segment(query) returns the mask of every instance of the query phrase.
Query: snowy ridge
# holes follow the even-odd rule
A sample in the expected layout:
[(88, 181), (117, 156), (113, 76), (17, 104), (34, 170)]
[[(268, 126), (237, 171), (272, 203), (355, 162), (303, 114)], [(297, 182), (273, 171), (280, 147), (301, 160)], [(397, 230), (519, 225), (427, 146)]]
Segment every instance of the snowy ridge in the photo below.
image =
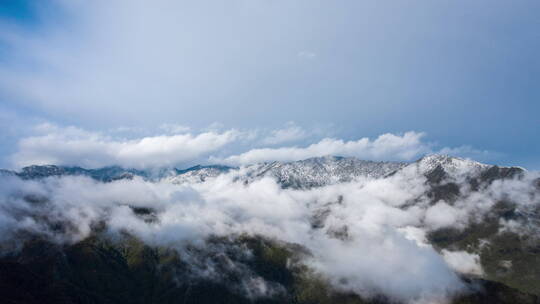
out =
[(397, 162), (382, 162), (361, 160), (353, 157), (346, 157), (330, 156), (311, 158), (299, 161), (261, 163), (247, 166), (239, 169), (221, 166), (197, 166), (185, 170), (169, 180), (176, 183), (204, 182), (208, 179), (214, 178), (224, 173), (229, 173), (234, 175), (236, 179), (248, 183), (263, 177), (273, 178), (285, 188), (292, 188), (303, 189), (353, 181), (361, 177), (372, 178), (383, 178), (406, 168), (411, 169), (433, 181), (461, 181), (465, 179), (476, 178), (483, 180), (512, 177), (525, 170), (517, 167), (502, 167), (480, 163), (472, 160), (444, 155), (428, 155), (413, 163)]
[(303, 188), (317, 187), (327, 185), (352, 181), (360, 177), (379, 178), (383, 177), (406, 166), (408, 163), (398, 162), (380, 162), (360, 160), (353, 157), (345, 157), (328, 156), (324, 157), (319, 157), (293, 162), (276, 162), (251, 165), (246, 168), (248, 181), (264, 176), (276, 178), (278, 182), (285, 187)]
[(168, 168), (145, 171), (130, 169), (124, 169), (116, 166), (97, 169), (86, 169), (78, 167), (69, 167), (49, 165), (24, 167), (20, 172), (2, 170), (1, 175), (15, 175), (25, 179), (37, 179), (52, 176), (79, 175), (88, 177), (105, 182), (121, 179), (130, 179), (137, 177), (152, 181), (159, 181), (178, 184), (200, 183), (227, 173), (232, 174), (238, 181), (249, 182), (265, 177), (273, 178), (285, 188), (294, 188), (303, 189), (353, 181), (359, 178), (383, 178), (405, 168), (413, 170), (433, 180), (441, 181), (447, 179), (458, 181), (464, 178), (476, 178), (491, 179), (511, 176), (525, 170), (515, 167), (501, 167), (484, 164), (472, 160), (442, 155), (428, 155), (413, 163), (397, 162), (382, 162), (361, 160), (353, 157), (328, 156), (311, 158), (298, 161), (261, 163), (239, 168), (217, 165), (203, 166), (199, 165), (185, 169)]
[(66, 176), (84, 176), (92, 178), (99, 181), (106, 182), (123, 179), (132, 179), (136, 176), (147, 178), (150, 174), (144, 171), (132, 169), (126, 169), (116, 166), (107, 167), (96, 169), (86, 169), (79, 167), (73, 167), (50, 165), (33, 165), (31, 166), (25, 167), (19, 172), (3, 170), (3, 175), (12, 175), (20, 177), (22, 179), (37, 179), (57, 176), (55, 177)]
[(411, 165), (416, 167), (419, 172), (425, 176), (436, 173), (438, 170), (447, 177), (454, 179), (460, 179), (466, 176), (476, 176), (494, 166), (485, 164), (468, 159), (453, 157), (446, 155), (439, 155), (435, 154), (426, 156)]
[(220, 175), (228, 172), (234, 168), (224, 166), (216, 165), (208, 166), (204, 166), (198, 165), (184, 170), (175, 169), (175, 174), (173, 175), (167, 176), (161, 179), (163, 181), (170, 182), (176, 184), (193, 183), (204, 182), (209, 179), (214, 178)]

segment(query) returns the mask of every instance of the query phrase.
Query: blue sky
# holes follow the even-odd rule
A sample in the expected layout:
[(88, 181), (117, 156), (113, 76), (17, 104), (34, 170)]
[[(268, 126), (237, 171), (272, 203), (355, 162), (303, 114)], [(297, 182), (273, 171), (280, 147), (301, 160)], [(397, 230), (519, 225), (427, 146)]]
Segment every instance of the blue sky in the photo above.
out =
[[(266, 147), (268, 137), (280, 130), (299, 129), (287, 142), (273, 142), (272, 147), (306, 147), (325, 138), (353, 141), (366, 137), (374, 140), (385, 132), (402, 136), (408, 131), (423, 132), (422, 142), (434, 153), (449, 147), (459, 155), (504, 165), (519, 165), (532, 169), (540, 169), (540, 143), (538, 139), (540, 104), (540, 1), (269, 1), (265, 0), (189, 1), (14, 1), (0, 1), (0, 91), (1, 163), (6, 168), (22, 155), (49, 153), (51, 149), (43, 143), (37, 151), (35, 145), (24, 145), (26, 138), (47, 137), (40, 125), (49, 124), (56, 133), (75, 127), (89, 137), (98, 134), (102, 141), (120, 142), (162, 135), (164, 124), (185, 126), (182, 132), (196, 136), (214, 129), (221, 135), (232, 129), (261, 138), (254, 140), (247, 135), (227, 149), (232, 155)], [(198, 155), (192, 161), (208, 160), (209, 154)], [(387, 158), (400, 160), (404, 158), (382, 153)], [(110, 130), (129, 130), (120, 135)]]

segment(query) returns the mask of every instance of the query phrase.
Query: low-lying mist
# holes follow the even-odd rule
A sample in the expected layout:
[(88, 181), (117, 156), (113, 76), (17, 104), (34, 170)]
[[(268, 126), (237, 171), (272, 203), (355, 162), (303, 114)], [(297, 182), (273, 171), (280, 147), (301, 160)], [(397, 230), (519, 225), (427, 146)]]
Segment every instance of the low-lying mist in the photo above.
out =
[[(483, 272), (478, 255), (473, 252), (444, 250), (440, 252), (428, 242), (427, 233), (444, 228), (465, 229), (468, 225), (488, 220), (493, 207), (500, 201), (511, 201), (524, 210), (538, 205), (540, 191), (532, 185), (537, 174), (527, 173), (519, 179), (498, 180), (480, 189), (463, 187), (459, 198), (455, 202), (435, 201), (428, 194), (429, 186), (426, 177), (414, 166), (409, 166), (388, 177), (379, 179), (363, 178), (350, 182), (309, 189), (283, 189), (274, 179), (266, 177), (247, 182), (237, 178), (241, 171), (235, 171), (198, 183), (175, 184), (165, 181), (151, 182), (138, 177), (105, 183), (79, 176), (51, 177), (39, 180), (22, 180), (15, 176), (0, 176), (0, 241), (3, 254), (17, 251), (27, 236), (38, 236), (60, 244), (72, 244), (87, 238), (98, 227), (105, 227), (106, 233), (113, 237), (125, 233), (135, 236), (150, 246), (163, 246), (174, 249), (187, 258), (191, 256), (195, 274), (219, 279), (219, 274), (210, 261), (195, 258), (188, 247), (217, 251), (224, 250), (218, 246), (210, 246), (206, 240), (213, 237), (259, 236), (280, 242), (300, 245), (309, 252), (300, 262), (330, 282), (335, 289), (370, 297), (381, 294), (393, 300), (411, 303), (443, 302), (453, 296), (468, 291), (459, 276), (463, 274), (481, 276)], [(278, 285), (251, 277), (250, 296), (270, 296), (279, 291)], [(499, 229), (519, 232), (529, 227), (520, 222), (500, 220)], [(235, 271), (244, 271), (241, 265), (234, 265)]]

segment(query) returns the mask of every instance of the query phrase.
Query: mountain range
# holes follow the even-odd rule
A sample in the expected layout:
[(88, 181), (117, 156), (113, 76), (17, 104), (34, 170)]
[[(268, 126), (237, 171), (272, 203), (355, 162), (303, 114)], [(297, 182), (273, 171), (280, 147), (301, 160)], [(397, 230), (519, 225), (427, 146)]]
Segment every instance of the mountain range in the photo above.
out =
[(462, 171), (469, 175), (481, 173), (488, 174), (495, 174), (494, 178), (506, 176), (510, 177), (525, 170), (518, 167), (505, 167), (491, 166), (468, 160), (442, 155), (429, 155), (413, 163), (399, 162), (379, 162), (362, 160), (352, 157), (326, 156), (291, 162), (277, 162), (261, 163), (247, 166), (241, 169), (222, 165), (198, 165), (185, 169), (170, 168), (145, 170), (127, 169), (117, 166), (106, 167), (95, 169), (87, 169), (73, 166), (35, 165), (24, 167), (19, 171), (1, 170), (0, 174), (9, 175), (15, 175), (23, 179), (36, 179), (54, 176), (86, 176), (98, 181), (107, 182), (123, 179), (131, 179), (136, 176), (153, 181), (166, 180), (173, 183), (200, 182), (234, 170), (240, 178), (251, 180), (265, 176), (275, 178), (283, 187), (304, 188), (318, 187), (338, 183), (349, 182), (361, 177), (374, 178), (382, 178), (408, 166), (416, 166), (426, 175), (431, 175), (434, 179), (437, 172), (454, 177)]
[[(239, 168), (220, 165), (196, 166), (185, 169), (170, 168), (147, 170), (126, 169), (114, 166), (96, 169), (51, 165), (26, 167), (19, 171), (1, 170), (0, 178), (39, 182), (67, 177), (87, 177), (98, 183), (114, 183), (139, 179), (147, 183), (199, 187), (225, 178), (243, 186), (272, 179), (285, 191), (318, 191), (327, 187), (353, 185), (357, 188), (376, 187), (372, 195), (384, 195), (390, 185), (409, 185), (419, 189), (404, 189), (414, 194), (395, 208), (415, 214), (419, 209), (427, 210), (417, 225), (426, 233), (421, 240), (411, 236), (422, 246), (429, 246), (450, 261), (468, 291), (452, 297), (451, 303), (540, 303), (540, 176), (519, 167), (502, 167), (444, 155), (429, 155), (411, 163), (365, 161), (350, 157), (326, 156), (291, 162), (272, 162), (251, 165)], [(92, 222), (92, 230), (84, 238), (68, 242), (59, 242), (34, 232), (17, 231), (15, 236), (25, 240), (17, 243), (17, 250), (9, 250), (0, 257), (0, 297), (8, 303), (384, 303), (409, 302), (376, 290), (369, 296), (346, 289), (337, 288), (326, 278), (314, 272), (303, 260), (314, 254), (305, 246), (263, 235), (238, 234), (233, 237), (210, 236), (204, 241), (208, 244), (203, 251), (195, 247), (180, 252), (162, 244), (149, 244), (128, 230), (112, 237), (105, 222)], [(343, 198), (341, 193), (335, 201), (319, 203), (310, 210), (311, 234), (321, 233), (340, 242), (352, 242), (352, 223), (336, 224), (334, 218), (340, 212)], [(198, 278), (191, 266), (210, 259), (220, 274), (221, 280)], [(160, 220), (159, 207), (128, 205), (134, 214), (149, 224)], [(245, 283), (238, 265), (242, 265), (242, 273), (248, 272), (266, 282), (265, 297), (251, 296), (249, 291), (262, 288), (258, 282)], [(47, 229), (64, 233), (72, 224), (32, 215), (33, 220), (46, 222)], [(22, 195), (24, 201), (37, 208), (55, 198)], [(472, 269), (462, 269), (472, 256), (476, 263)], [(1, 248), (9, 247), (11, 243), (3, 237)], [(248, 257), (238, 253), (240, 247), (250, 252)], [(5, 197), (2, 209), (10, 207)], [(197, 256), (194, 262), (185, 256)], [(449, 225), (445, 222), (450, 218), (455, 219)]]

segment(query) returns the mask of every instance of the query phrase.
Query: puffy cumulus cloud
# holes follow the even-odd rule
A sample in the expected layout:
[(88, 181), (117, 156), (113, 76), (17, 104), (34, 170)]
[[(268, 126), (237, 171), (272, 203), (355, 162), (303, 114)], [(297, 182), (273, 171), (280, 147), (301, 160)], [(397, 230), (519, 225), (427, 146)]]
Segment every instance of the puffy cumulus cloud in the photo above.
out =
[(366, 137), (356, 140), (347, 141), (333, 138), (325, 138), (306, 147), (290, 146), (253, 148), (263, 146), (272, 146), (300, 140), (316, 135), (317, 131), (310, 132), (290, 121), (284, 128), (271, 130), (251, 129), (227, 129), (222, 125), (216, 123), (202, 130), (194, 130), (181, 124), (163, 124), (156, 130), (133, 127), (121, 127), (101, 132), (90, 131), (74, 126), (63, 127), (49, 123), (43, 123), (36, 126), (17, 142), (15, 150), (9, 159), (14, 167), (48, 164), (61, 165), (72, 165), (92, 168), (115, 165), (139, 169), (147, 169), (191, 165), (195, 163), (213, 163), (237, 166), (269, 161), (292, 161), (328, 155), (353, 156), (366, 160), (411, 160), (433, 152), (434, 143), (423, 141), (424, 133), (411, 131), (403, 134), (384, 134), (372, 139)]
[(221, 161), (229, 164), (242, 165), (268, 161), (292, 161), (315, 157), (330, 155), (353, 156), (363, 159), (374, 160), (410, 160), (423, 154), (431, 152), (431, 144), (422, 142), (425, 133), (411, 131), (400, 135), (387, 133), (379, 136), (372, 140), (366, 137), (357, 140), (345, 141), (339, 139), (325, 138), (318, 142), (305, 147), (293, 147), (265, 148), (253, 149), (242, 154), (229, 156)]
[(90, 132), (74, 127), (68, 127), (64, 128), (48, 124), (43, 124), (37, 127), (38, 134), (21, 139), (18, 143), (18, 150), (12, 157), (14, 164), (19, 167), (27, 165), (43, 164), (75, 165), (93, 168), (114, 165), (137, 168), (145, 168), (171, 166), (198, 159), (218, 150), (238, 138), (239, 132), (232, 130), (217, 132), (210, 131), (197, 134), (187, 133), (150, 136), (132, 139), (115, 138), (96, 132)]
[(327, 248), (321, 252), (321, 257), (313, 262), (312, 266), (326, 274), (337, 289), (361, 294), (366, 297), (371, 297), (382, 294), (397, 302), (416, 303), (440, 303), (463, 291), (464, 287), (455, 274), (441, 258), (433, 248), (419, 246), (415, 243), (390, 230), (381, 238), (362, 238), (353, 243), (344, 243), (337, 240), (330, 240), (326, 239), (319, 245)]
[(250, 130), (242, 131), (211, 128), (201, 133), (187, 133), (190, 129), (182, 125), (164, 124), (159, 127), (167, 134), (130, 138), (120, 138), (89, 131), (75, 127), (61, 127), (46, 123), (37, 126), (35, 130), (37, 134), (23, 138), (18, 143), (17, 151), (11, 158), (16, 167), (37, 164), (77, 165), (90, 168), (112, 165), (118, 165), (136, 168), (144, 168), (172, 166), (195, 160), (204, 161), (204, 157), (210, 157), (210, 161), (236, 165), (248, 164), (272, 160), (290, 161), (328, 155), (356, 156), (363, 159), (388, 159), (409, 160), (429, 151), (430, 144), (420, 141), (425, 133), (407, 132), (402, 135), (384, 134), (373, 140), (363, 138), (356, 141), (345, 141), (337, 139), (326, 138), (305, 148), (295, 147), (267, 148), (253, 149), (241, 154), (223, 157), (212, 155), (225, 146), (235, 141), (245, 144), (253, 143), (258, 137), (263, 137), (259, 142), (265, 145), (273, 145), (302, 139), (307, 136), (307, 131), (291, 122), (285, 128), (263, 132), (259, 130)]
[[(244, 165), (269, 161), (294, 161), (314, 157), (331, 155), (352, 156), (367, 160), (390, 160), (409, 161), (427, 154), (444, 154), (465, 157), (480, 157), (480, 159), (489, 159), (496, 158), (498, 154), (487, 150), (481, 151), (468, 146), (436, 148), (437, 143), (422, 141), (426, 134), (422, 132), (409, 131), (402, 134), (395, 134), (389, 133), (383, 134), (374, 139), (365, 137), (357, 140), (346, 141), (333, 138), (324, 138), (318, 142), (305, 147), (289, 146), (274, 148), (256, 148), (240, 154), (230, 156), (224, 159), (214, 158), (213, 161), (236, 165)], [(276, 144), (300, 139), (300, 135), (306, 136), (306, 131), (294, 126), (287, 128), (273, 131), (271, 135), (262, 141), (267, 144)]]
[(448, 204), (443, 201), (439, 201), (439, 202), (432, 206), (427, 209), (425, 216), (425, 223), (433, 229), (448, 228), (458, 227), (462, 227), (464, 223), (468, 220), (466, 210), (460, 209), (455, 207)]
[(460, 273), (466, 274), (470, 274), (480, 276), (484, 274), (484, 272), (480, 263), (480, 256), (477, 254), (472, 254), (465, 251), (451, 251), (443, 249), (442, 254), (446, 262), (456, 271)]

